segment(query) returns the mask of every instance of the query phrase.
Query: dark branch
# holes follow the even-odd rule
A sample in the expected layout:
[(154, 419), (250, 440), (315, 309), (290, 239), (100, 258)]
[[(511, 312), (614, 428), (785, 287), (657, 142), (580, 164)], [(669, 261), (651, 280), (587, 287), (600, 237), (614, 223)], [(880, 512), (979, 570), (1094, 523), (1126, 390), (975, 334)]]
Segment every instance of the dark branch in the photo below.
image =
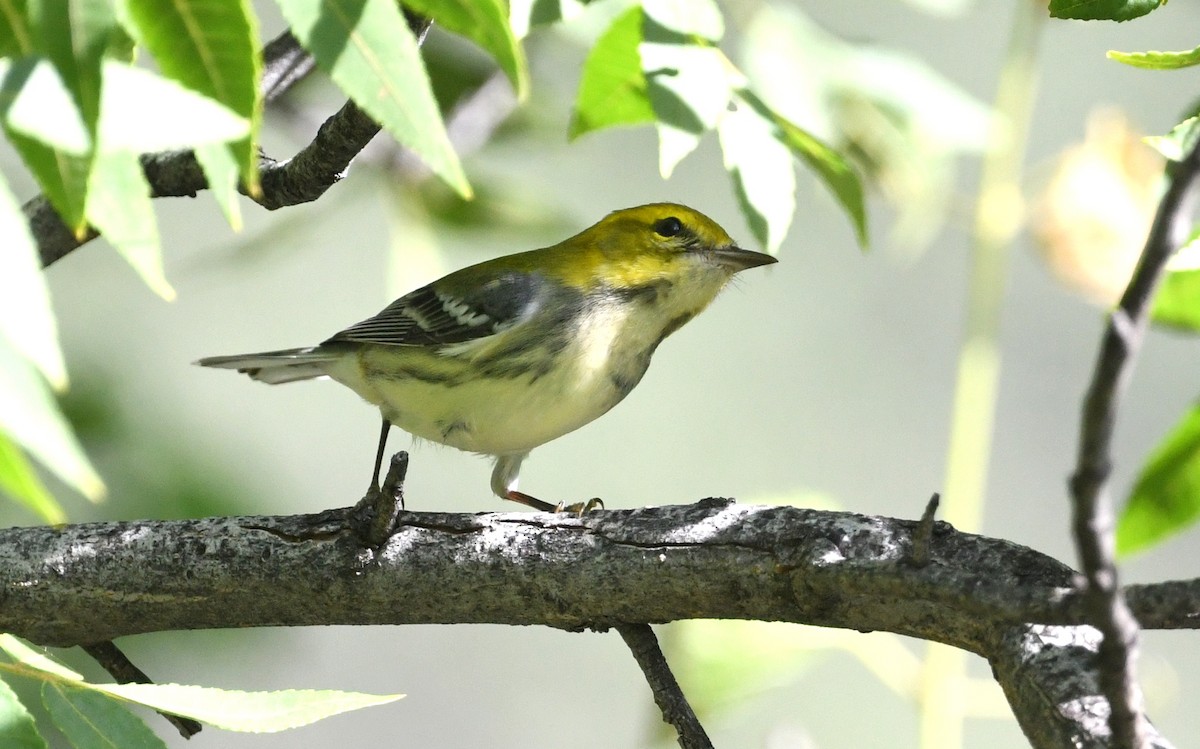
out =
[(1148, 747), (1149, 728), (1142, 711), (1142, 698), (1136, 679), (1136, 647), (1139, 628), (1121, 593), (1115, 561), (1114, 518), (1108, 482), (1112, 468), (1111, 445), (1119, 401), (1129, 382), (1146, 329), (1153, 295), (1169, 258), (1183, 244), (1191, 230), (1196, 193), (1193, 185), (1200, 170), (1200, 141), (1174, 169), (1166, 195), (1161, 202), (1137, 268), (1117, 308), (1110, 315), (1092, 381), (1084, 402), (1077, 466), (1070, 483), (1073, 500), (1073, 532), (1086, 585), (1085, 602), (1089, 621), (1101, 631), (1100, 668), (1102, 683), (1112, 709), (1111, 728), (1121, 747)]
[(676, 729), (679, 743), (682, 749), (713, 749), (713, 745), (695, 713), (686, 699), (662, 652), (652, 628), (649, 624), (622, 624), (616, 628), (634, 656), (645, 676), (665, 722)]
[[(1110, 747), (1110, 738), (1089, 721), (1107, 707), (1095, 673), (1096, 631), (1071, 619), (1073, 571), (1055, 560), (1010, 542), (955, 532), (939, 532), (924, 568), (910, 565), (915, 522), (783, 507), (755, 507), (711, 499), (691, 506), (589, 512), (580, 517), (531, 513), (467, 515), (401, 512), (395, 533), (365, 565), (349, 508), (310, 516), (252, 517), (86, 524), (56, 528), (17, 528), (0, 531), (0, 629), (49, 645), (90, 643), (148, 631), (283, 625), (453, 623), (536, 624), (574, 630), (692, 618), (733, 618), (796, 622), (853, 629), (889, 631), (950, 644), (988, 658), (1034, 747)], [(1031, 600), (1047, 612), (1042, 624), (1022, 610)], [(1089, 709), (1078, 713), (1060, 708), (1071, 701)], [(1168, 598), (1173, 589), (1158, 588), (1151, 597)]]

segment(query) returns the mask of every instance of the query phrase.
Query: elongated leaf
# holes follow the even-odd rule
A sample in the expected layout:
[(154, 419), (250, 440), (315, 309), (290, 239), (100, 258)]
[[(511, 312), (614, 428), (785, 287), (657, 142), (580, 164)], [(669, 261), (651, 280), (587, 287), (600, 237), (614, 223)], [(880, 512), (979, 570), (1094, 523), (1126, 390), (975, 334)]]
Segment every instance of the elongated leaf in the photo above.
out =
[(729, 67), (722, 53), (716, 48), (694, 44), (659, 27), (648, 16), (643, 19), (643, 43), (638, 47), (647, 84), (647, 94), (655, 112), (660, 139), (660, 172), (664, 178), (668, 177), (681, 160), (694, 150), (703, 134), (714, 128), (730, 102), (733, 90)]
[(1126, 21), (1148, 14), (1166, 2), (1166, 0), (1050, 0), (1049, 9), (1051, 17), (1065, 19)]
[(1134, 67), (1155, 70), (1171, 70), (1184, 68), (1200, 64), (1200, 46), (1191, 50), (1170, 52), (1164, 51), (1152, 51), (1132, 53), (1116, 51), (1110, 51), (1106, 54), (1108, 58)]
[(725, 166), (734, 182), (739, 203), (750, 227), (759, 243), (772, 253), (778, 249), (790, 226), (795, 210), (795, 171), (791, 152), (777, 137), (777, 130), (773, 122), (764, 119), (750, 106), (741, 103), (721, 120), (718, 130)]
[(36, 47), (53, 64), (79, 113), (93, 147), (80, 154), (50, 153), (31, 144), (17, 145), (24, 159), (32, 168), (49, 197), (68, 225), (78, 233), (84, 232), (86, 193), (94, 157), (94, 147), (100, 114), (101, 80), (101, 61), (115, 23), (109, 0), (35, 0), (29, 7)]
[(404, 4), (415, 12), (432, 20), (437, 24), (452, 32), (472, 40), (494, 58), (511, 82), (519, 100), (526, 99), (529, 84), (527, 63), (522, 49), (510, 25), (507, 4), (499, 0), (409, 0)]
[(17, 355), (6, 338), (0, 337), (0, 429), (61, 478), (90, 499), (97, 500), (104, 495), (103, 483), (84, 455), (83, 451), (53, 399), (47, 386), (30, 365)]
[(166, 684), (107, 684), (93, 685), (95, 689), (166, 712), (187, 716), (224, 729), (245, 732), (274, 732), (305, 725), (344, 712), (387, 703), (400, 699), (404, 695), (371, 695), (331, 690), (288, 690), (272, 692), (244, 692), (194, 686)]
[(126, 260), (131, 264), (148, 286), (167, 301), (175, 299), (175, 292), (164, 276), (158, 232), (148, 184), (137, 156), (128, 151), (111, 151), (100, 154), (94, 165), (86, 213), (88, 219)]
[(646, 81), (638, 49), (642, 39), (643, 14), (640, 7), (634, 6), (618, 16), (596, 42), (586, 58), (568, 135), (574, 138), (591, 131), (613, 126), (648, 123), (655, 121), (655, 112), (648, 95)]
[(43, 522), (49, 524), (58, 524), (66, 521), (65, 511), (45, 487), (31, 464), (17, 446), (11, 442), (5, 434), (0, 431), (0, 492), (5, 493), (34, 513)]
[(471, 197), (471, 189), (448, 137), (414, 38), (394, 0), (277, 0), (296, 38), (313, 54), (317, 62), (348, 95), (402, 144), (413, 150), (439, 177), (464, 197)]
[(66, 368), (59, 344), (57, 327), (45, 278), (41, 269), (38, 253), (25, 216), (5, 181), (0, 176), (0, 249), (0, 320), (0, 336), (5, 336), (19, 354), (34, 364), (57, 390), (67, 386)]
[(26, 0), (0, 0), (0, 57), (14, 58), (32, 54), (34, 50), (33, 33), (28, 16)]
[(1178, 162), (1182, 160), (1186, 154), (1190, 152), (1200, 134), (1200, 117), (1190, 117), (1177, 124), (1170, 132), (1162, 136), (1148, 136), (1144, 138), (1145, 142), (1170, 161)]
[[(100, 149), (107, 152), (124, 150), (136, 153), (194, 147), (201, 144), (220, 143), (245, 138), (250, 132), (251, 124), (249, 120), (210, 98), (195, 92), (149, 71), (114, 60), (105, 60), (104, 67), (103, 114), (99, 134)], [(145, 107), (147, 101), (155, 102), (155, 107)]]
[(166, 749), (165, 743), (150, 730), (141, 719), (116, 700), (91, 690), (48, 681), (42, 684), (42, 700), (51, 719), (75, 749)]
[(261, 67), (256, 17), (248, 0), (175, 0), (165, 3), (160, 0), (126, 0), (127, 16), (132, 23), (134, 37), (153, 54), (162, 72), (185, 86), (222, 104), (250, 123), (249, 135), (232, 146), (243, 179), (252, 193), (258, 189), (257, 140), (261, 123), (262, 109), (258, 86)]
[(1192, 525), (1200, 515), (1200, 405), (1194, 405), (1171, 431), (1149, 457), (1133, 489), (1117, 525), (1117, 548), (1119, 553), (1126, 554), (1144, 549)]
[(85, 126), (94, 139), (100, 114), (101, 78), (101, 62), (116, 22), (109, 0), (35, 0), (30, 5), (30, 14), (33, 20), (33, 30), (38, 50), (52, 62), (81, 113)]
[(46, 749), (47, 744), (38, 732), (33, 717), (21, 702), (18, 697), (4, 680), (0, 678), (0, 745), (8, 749)]
[(775, 112), (749, 90), (743, 89), (738, 92), (740, 98), (759, 113), (765, 119), (772, 122), (777, 127), (777, 138), (810, 167), (832, 192), (850, 217), (860, 244), (865, 249), (868, 244), (865, 203), (861, 179), (843, 156), (811, 134)]
[(31, 647), (11, 634), (0, 634), (0, 648), (17, 662), (37, 670), (52, 674), (69, 681), (82, 681), (84, 677), (36, 649)]
[(93, 141), (69, 92), (52, 64), (45, 59), (29, 57), (14, 61), (0, 59), (0, 74), (3, 78), (0, 88), (0, 106), (6, 131), (16, 133), (60, 151), (76, 155), (84, 155), (90, 152)]
[(13, 62), (0, 60), (4, 76), (0, 89), (0, 105), (6, 134), (64, 221), (77, 232), (83, 231), (83, 209), (93, 146), (93, 139), (70, 92), (51, 63), (43, 59), (26, 58)]

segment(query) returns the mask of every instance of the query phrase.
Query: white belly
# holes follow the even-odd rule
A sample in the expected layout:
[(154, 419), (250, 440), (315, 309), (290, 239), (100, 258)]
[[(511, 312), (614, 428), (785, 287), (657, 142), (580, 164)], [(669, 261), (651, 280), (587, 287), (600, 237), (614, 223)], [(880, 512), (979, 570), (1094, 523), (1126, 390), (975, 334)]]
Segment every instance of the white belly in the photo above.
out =
[(527, 367), (518, 369), (521, 373), (469, 378), (461, 376), (462, 362), (454, 356), (378, 346), (367, 347), (330, 367), (329, 375), (379, 407), (384, 417), (415, 436), (468, 451), (493, 455), (520, 454), (574, 430), (599, 417), (619, 402), (642, 375), (649, 357), (619, 357), (635, 363), (615, 378), (611, 361), (615, 350), (623, 347), (624, 339), (614, 347), (621, 326), (596, 323), (592, 330), (582, 330), (558, 356), (558, 362), (551, 372), (538, 373)]

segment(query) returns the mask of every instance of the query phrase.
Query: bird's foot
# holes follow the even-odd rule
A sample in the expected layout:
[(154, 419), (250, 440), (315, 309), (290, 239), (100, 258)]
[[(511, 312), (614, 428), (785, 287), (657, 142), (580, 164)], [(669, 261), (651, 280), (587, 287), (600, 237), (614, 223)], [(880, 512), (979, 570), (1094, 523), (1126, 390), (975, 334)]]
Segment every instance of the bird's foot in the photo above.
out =
[(604, 509), (604, 502), (598, 498), (593, 498), (586, 501), (567, 504), (563, 502), (553, 504), (516, 490), (510, 490), (505, 494), (508, 500), (520, 503), (539, 511), (553, 513), (571, 513), (577, 515), (581, 515), (594, 509)]

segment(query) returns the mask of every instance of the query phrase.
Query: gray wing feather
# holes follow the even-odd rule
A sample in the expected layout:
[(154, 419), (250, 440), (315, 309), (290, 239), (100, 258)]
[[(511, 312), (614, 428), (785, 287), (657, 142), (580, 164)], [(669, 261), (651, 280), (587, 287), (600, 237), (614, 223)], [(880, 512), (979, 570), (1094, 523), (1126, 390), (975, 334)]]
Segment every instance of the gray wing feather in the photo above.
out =
[(436, 290), (432, 285), (425, 286), (398, 299), (376, 315), (340, 332), (323, 343), (353, 342), (405, 346), (432, 346), (459, 343), (492, 335), (530, 317), (540, 305), (541, 278), (536, 274), (511, 272), (498, 276), (472, 292), (460, 297)]

